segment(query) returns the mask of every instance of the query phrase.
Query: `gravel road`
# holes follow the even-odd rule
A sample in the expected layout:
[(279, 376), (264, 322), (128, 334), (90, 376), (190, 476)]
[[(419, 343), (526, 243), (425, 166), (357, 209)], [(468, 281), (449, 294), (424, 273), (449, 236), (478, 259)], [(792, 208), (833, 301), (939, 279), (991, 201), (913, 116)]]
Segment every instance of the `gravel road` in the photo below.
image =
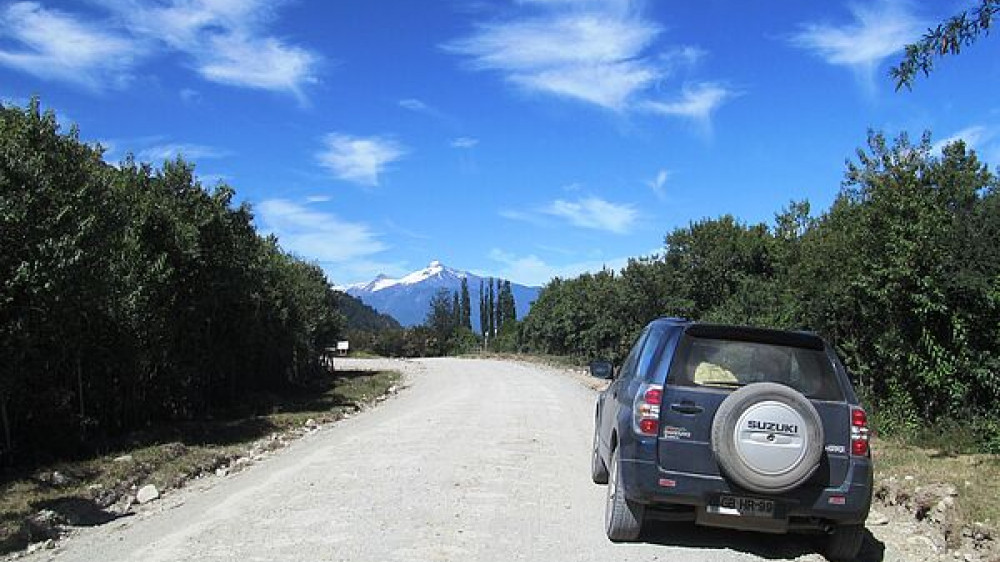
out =
[(641, 560), (728, 561), (743, 560), (822, 560), (808, 539), (697, 528), (688, 524), (667, 524), (636, 544), (611, 544), (603, 534), (604, 487), (589, 482), (589, 467), (594, 391), (566, 372), (528, 364), (472, 359), (436, 359), (404, 361), (338, 359), (338, 368), (392, 368), (405, 372), (407, 389), (376, 408), (313, 433), (283, 451), (235, 475), (198, 482), (142, 509), (138, 514), (80, 532), (54, 550), (34, 553), (27, 560), (110, 561), (438, 560), (472, 561)]

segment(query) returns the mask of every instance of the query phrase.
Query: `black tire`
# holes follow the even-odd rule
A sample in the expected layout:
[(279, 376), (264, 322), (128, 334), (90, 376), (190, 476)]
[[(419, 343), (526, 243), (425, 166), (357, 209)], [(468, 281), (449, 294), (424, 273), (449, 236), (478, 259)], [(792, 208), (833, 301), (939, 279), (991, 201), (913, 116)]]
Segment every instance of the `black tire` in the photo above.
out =
[(599, 434), (598, 436), (599, 426), (595, 420), (595, 427), (591, 463), (592, 479), (595, 484), (608, 484), (609, 474), (605, 461), (601, 458), (599, 448)]
[[(822, 420), (812, 403), (804, 396), (790, 387), (775, 383), (764, 382), (747, 385), (733, 392), (720, 404), (712, 424), (712, 447), (717, 463), (728, 478), (740, 488), (760, 493), (775, 494), (789, 491), (803, 484), (818, 469), (823, 451), (824, 437)], [(803, 456), (793, 467), (783, 474), (774, 475), (761, 473), (746, 464), (737, 452), (735, 438), (737, 422), (746, 410), (756, 404), (765, 401), (777, 401), (797, 411), (804, 421), (805, 449)]]
[(645, 505), (628, 500), (620, 486), (621, 482), (621, 465), (617, 447), (612, 454), (607, 495), (605, 519), (605, 526), (607, 537), (614, 542), (636, 541), (640, 536), (645, 510)]
[(828, 559), (835, 562), (856, 560), (861, 548), (864, 539), (865, 527), (862, 525), (844, 525), (835, 527), (827, 536), (824, 553)]

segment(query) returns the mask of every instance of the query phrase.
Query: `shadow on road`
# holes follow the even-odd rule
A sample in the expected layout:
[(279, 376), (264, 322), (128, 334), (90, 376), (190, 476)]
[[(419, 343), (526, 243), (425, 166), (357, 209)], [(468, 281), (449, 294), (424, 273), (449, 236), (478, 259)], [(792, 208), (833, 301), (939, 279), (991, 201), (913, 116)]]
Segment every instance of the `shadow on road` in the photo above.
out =
[[(692, 523), (666, 522), (650, 522), (643, 530), (642, 540), (649, 543), (667, 546), (738, 551), (771, 560), (792, 560), (808, 554), (822, 554), (822, 537), (817, 535), (776, 535), (696, 526)], [(885, 545), (866, 530), (864, 542), (857, 562), (881, 562), (884, 558)]]

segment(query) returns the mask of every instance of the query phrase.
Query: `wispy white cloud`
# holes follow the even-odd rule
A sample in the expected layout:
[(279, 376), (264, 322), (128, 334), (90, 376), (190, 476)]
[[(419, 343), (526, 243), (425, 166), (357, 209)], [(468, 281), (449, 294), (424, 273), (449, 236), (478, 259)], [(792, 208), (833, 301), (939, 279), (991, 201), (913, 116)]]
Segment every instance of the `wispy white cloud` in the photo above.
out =
[(452, 125), (456, 124), (456, 119), (444, 111), (417, 98), (404, 98), (397, 102), (399, 107), (408, 111), (430, 117), (434, 119), (439, 120)]
[(155, 41), (171, 49), (185, 53), (193, 59), (195, 68), (206, 80), (235, 86), (291, 93), (303, 99), (303, 86), (316, 82), (316, 68), (322, 60), (318, 54), (267, 34), (266, 25), (273, 17), (274, 3), (263, 0), (168, 0), (164, 2), (151, 3), (134, 0), (99, 0), (121, 19), (133, 34)]
[(557, 265), (548, 263), (534, 254), (520, 255), (495, 248), (489, 252), (490, 259), (501, 265), (498, 269), (491, 269), (489, 275), (496, 275), (524, 284), (537, 286), (546, 284), (555, 277), (566, 278), (575, 277), (587, 272), (595, 273), (607, 268), (619, 271), (627, 265), (628, 257), (621, 257), (605, 259), (593, 259), (582, 261), (574, 261)]
[(133, 0), (93, 0), (109, 13), (104, 20), (45, 8), (37, 2), (16, 2), (0, 10), (0, 39), (8, 38), (15, 46), (0, 49), (0, 63), (45, 78), (77, 83), (96, 90), (126, 85), (139, 60), (155, 53), (178, 52), (188, 56), (197, 72), (206, 80), (241, 87), (291, 93), (304, 102), (303, 86), (316, 81), (317, 68), (322, 60), (318, 54), (268, 34), (266, 28), (273, 15), (274, 4), (265, 0), (167, 0), (160, 2)]
[(124, 34), (107, 30), (101, 26), (82, 21), (62, 11), (47, 9), (37, 2), (17, 2), (0, 9), (0, 39), (7, 39), (6, 46), (0, 49), (0, 64), (45, 79), (75, 83), (92, 90), (100, 90), (110, 87), (123, 87), (131, 79), (131, 69), (137, 58), (143, 55), (144, 47), (138, 42)]
[(228, 183), (232, 181), (232, 177), (226, 174), (209, 173), (211, 174), (198, 174), (198, 180), (204, 185), (211, 186)]
[(328, 195), (310, 195), (305, 198), (307, 203), (321, 203), (331, 201), (332, 197)]
[(712, 115), (717, 108), (726, 100), (736, 95), (734, 91), (715, 83), (702, 83), (693, 85), (684, 85), (680, 99), (668, 102), (650, 100), (643, 103), (642, 108), (647, 111), (659, 114), (688, 118), (706, 126), (710, 124)]
[(398, 105), (405, 109), (416, 112), (429, 112), (433, 110), (425, 103), (420, 100), (413, 98), (408, 98), (399, 100)]
[(993, 126), (980, 124), (967, 127), (947, 137), (936, 142), (932, 146), (932, 152), (937, 155), (941, 154), (943, 148), (947, 145), (959, 140), (963, 141), (968, 149), (975, 150), (980, 160), (991, 166), (1000, 165), (1000, 126)]
[(633, 205), (613, 203), (597, 197), (588, 197), (574, 201), (557, 200), (542, 210), (544, 213), (564, 219), (576, 226), (584, 228), (599, 230), (622, 234), (630, 231), (638, 215), (638, 211)]
[(379, 185), (379, 178), (389, 164), (402, 158), (408, 151), (405, 147), (393, 139), (385, 137), (359, 137), (338, 133), (330, 133), (324, 139), (325, 148), (316, 155), (317, 159), (321, 165), (329, 170), (339, 179), (373, 187)]
[(911, 12), (909, 2), (902, 0), (876, 0), (871, 2), (849, 4), (852, 22), (842, 24), (816, 23), (802, 23), (799, 32), (793, 35), (790, 40), (792, 45), (812, 52), (830, 64), (847, 67), (855, 71), (860, 77), (871, 80), (877, 67), (888, 57), (903, 50), (904, 46), (920, 37), (928, 25)]
[(541, 226), (550, 226), (553, 217), (577, 227), (621, 234), (625, 234), (631, 231), (639, 214), (634, 205), (626, 203), (613, 203), (598, 197), (590, 196), (571, 201), (562, 199), (558, 199), (546, 205), (527, 211), (506, 209), (499, 212), (501, 216), (508, 219), (526, 222)]
[(450, 144), (452, 148), (465, 149), (469, 149), (473, 148), (479, 144), (479, 140), (474, 138), (468, 137), (459, 137), (452, 140)]
[(661, 169), (653, 179), (647, 182), (647, 184), (661, 201), (666, 199), (666, 194), (665, 185), (671, 174), (669, 170)]
[[(467, 58), (472, 69), (499, 72), (511, 83), (526, 91), (576, 100), (619, 112), (640, 108), (653, 98), (653, 93), (678, 67), (695, 64), (706, 52), (694, 46), (683, 46), (657, 51), (654, 46), (662, 32), (661, 26), (641, 16), (641, 10), (628, 0), (580, 1), (555, 0), (523, 0), (528, 15), (503, 21), (482, 24), (470, 35), (445, 44), (442, 49)], [(684, 114), (664, 111), (659, 113), (670, 115)]]
[(187, 143), (167, 143), (149, 147), (139, 151), (136, 156), (138, 161), (150, 162), (155, 164), (181, 157), (189, 161), (207, 159), (221, 158), (230, 154), (228, 151), (214, 147), (204, 145)]
[(203, 97), (200, 92), (194, 89), (190, 88), (184, 88), (179, 91), (179, 96), (184, 103), (194, 104), (199, 103)]
[(530, 91), (538, 91), (581, 100), (614, 110), (621, 110), (634, 93), (648, 86), (658, 78), (658, 72), (649, 60), (640, 56), (661, 30), (655, 24), (637, 19), (607, 19), (598, 14), (574, 13), (484, 25), (473, 35), (446, 45), (446, 50), (471, 57), (474, 68), (501, 71), (512, 82)]
[(199, 59), (198, 68), (203, 77), (211, 81), (236, 86), (291, 93), (304, 101), (303, 85), (318, 82), (313, 71), (319, 60), (318, 55), (271, 37), (259, 38), (248, 37), (241, 34), (231, 34), (211, 38), (207, 50), (198, 50), (194, 55)]
[(364, 223), (346, 221), (333, 214), (318, 211), (285, 199), (268, 199), (254, 206), (262, 231), (277, 236), (282, 247), (304, 258), (327, 264), (342, 264), (356, 260), (362, 260), (386, 250), (388, 246)]
[(999, 131), (983, 125), (974, 125), (965, 128), (948, 137), (935, 142), (932, 147), (932, 152), (939, 154), (946, 145), (962, 140), (966, 144), (967, 148), (976, 148), (996, 137)]

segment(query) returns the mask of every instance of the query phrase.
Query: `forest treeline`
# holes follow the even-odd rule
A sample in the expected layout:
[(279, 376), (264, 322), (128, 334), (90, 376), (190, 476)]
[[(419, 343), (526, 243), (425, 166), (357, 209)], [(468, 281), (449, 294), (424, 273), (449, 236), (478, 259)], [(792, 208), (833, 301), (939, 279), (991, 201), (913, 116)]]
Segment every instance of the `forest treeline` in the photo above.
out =
[(179, 159), (156, 169), (128, 158), (116, 167), (105, 163), (100, 149), (81, 142), (75, 129), (61, 134), (54, 113), (41, 113), (37, 99), (26, 108), (0, 105), (0, 380), (0, 463), (22, 462), (87, 451), (111, 437), (158, 422), (212, 415), (253, 393), (293, 385), (318, 372), (320, 352), (338, 338), (343, 321), (336, 308), (336, 297), (319, 267), (284, 253), (273, 237), (262, 237), (255, 229), (250, 207), (233, 204), (234, 191), (224, 184), (207, 191), (194, 176), (192, 166)]
[(633, 260), (618, 274), (608, 270), (571, 279), (554, 279), (545, 287), (520, 327), (520, 347), (529, 351), (589, 358), (605, 356), (620, 360), (644, 325), (657, 316), (675, 316), (707, 321), (817, 331), (835, 344), (883, 431), (915, 429), (940, 419), (970, 421), (988, 449), (1000, 450), (1000, 280), (1000, 195), (996, 176), (960, 140), (935, 153), (927, 134), (914, 144), (904, 135), (890, 142), (880, 133), (870, 133), (867, 145), (848, 163), (842, 189), (829, 210), (814, 217), (807, 202), (794, 202), (775, 216), (774, 224), (745, 224), (730, 215), (698, 221), (666, 234), (662, 255)]

